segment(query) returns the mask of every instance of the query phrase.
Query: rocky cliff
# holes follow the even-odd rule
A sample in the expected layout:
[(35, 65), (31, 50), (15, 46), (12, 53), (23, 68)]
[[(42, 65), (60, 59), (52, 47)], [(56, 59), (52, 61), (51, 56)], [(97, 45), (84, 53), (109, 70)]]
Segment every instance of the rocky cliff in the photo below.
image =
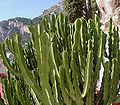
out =
[(22, 18), (18, 17), (17, 17), (13, 19), (9, 19), (5, 21), (0, 22), (0, 41), (3, 42), (4, 42), (4, 41), (7, 37), (12, 38), (12, 37), (14, 33), (18, 33), (20, 36), (21, 34), (21, 36), (23, 40), (23, 42), (27, 42), (25, 41), (29, 38), (29, 34), (28, 25), (31, 25), (31, 21), (32, 23), (31, 19)]

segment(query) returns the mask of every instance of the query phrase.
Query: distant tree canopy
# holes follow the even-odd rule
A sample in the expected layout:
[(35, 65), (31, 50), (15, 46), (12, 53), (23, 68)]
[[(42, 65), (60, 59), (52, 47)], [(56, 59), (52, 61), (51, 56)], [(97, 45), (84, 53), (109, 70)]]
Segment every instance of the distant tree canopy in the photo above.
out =
[(76, 18), (81, 17), (85, 17), (87, 19), (91, 18), (93, 14), (94, 14), (97, 9), (97, 7), (95, 1), (96, 0), (63, 0), (64, 2), (64, 6), (65, 14), (68, 15), (69, 18), (71, 22), (74, 22)]

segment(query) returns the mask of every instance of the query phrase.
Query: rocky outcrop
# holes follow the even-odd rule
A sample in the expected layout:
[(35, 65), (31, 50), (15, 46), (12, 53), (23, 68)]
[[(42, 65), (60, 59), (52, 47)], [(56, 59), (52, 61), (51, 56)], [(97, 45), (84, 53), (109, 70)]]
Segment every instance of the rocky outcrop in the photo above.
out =
[(32, 24), (37, 24), (39, 21), (40, 23), (40, 21), (43, 16), (52, 14), (56, 12), (62, 12), (63, 10), (63, 3), (61, 2), (57, 4), (50, 8), (46, 10), (44, 10), (43, 14), (39, 16), (34, 18), (35, 19), (30, 19), (18, 17), (11, 19), (9, 19), (5, 21), (0, 22), (0, 42), (4, 42), (4, 41), (7, 37), (12, 38), (12, 37), (14, 33), (19, 33), (17, 34), (21, 35), (22, 39), (22, 43), (24, 43), (28, 40), (30, 39), (29, 31), (28, 26)]
[(0, 22), (0, 41), (3, 42), (4, 42), (5, 39), (9, 37), (9, 38), (13, 38), (12, 37), (14, 33), (19, 33), (17, 34), (21, 35), (22, 39), (23, 39), (23, 43), (27, 41), (27, 38), (28, 40), (30, 36), (29, 33), (28, 25), (32, 24), (31, 23), (31, 19), (21, 18), (13, 18), (15, 19), (11, 19), (4, 21)]
[(63, 2), (59, 2), (59, 3), (46, 10), (45, 9), (42, 15), (45, 16), (43, 15), (48, 15), (52, 14), (56, 12), (63, 12)]
[(119, 26), (120, 28), (120, 0), (96, 0), (97, 2), (97, 4), (101, 14), (101, 22), (106, 26), (104, 27), (108, 27), (109, 23), (108, 25), (110, 17), (114, 18), (113, 19), (114, 24)]

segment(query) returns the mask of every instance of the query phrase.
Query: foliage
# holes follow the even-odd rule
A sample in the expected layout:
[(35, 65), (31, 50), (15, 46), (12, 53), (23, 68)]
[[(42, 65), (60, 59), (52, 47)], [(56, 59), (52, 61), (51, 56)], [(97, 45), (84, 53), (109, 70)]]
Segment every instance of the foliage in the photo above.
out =
[(98, 10), (96, 4), (95, 0), (63, 0), (64, 2), (64, 7), (65, 13), (69, 18), (71, 22), (73, 22), (78, 18), (83, 17), (88, 20), (88, 19), (92, 18), (92, 17), (96, 12)]
[[(85, 105), (83, 104), (89, 105), (93, 105), (97, 104), (102, 105), (109, 105), (114, 102), (116, 97), (118, 100), (118, 83), (120, 71), (120, 52), (119, 47), (118, 28), (111, 25), (113, 24), (111, 19), (109, 31), (108, 29), (108, 34), (106, 34), (100, 29), (101, 25), (97, 16), (94, 16), (93, 20), (90, 19), (87, 23), (84, 18), (79, 18), (73, 23), (69, 23), (68, 18), (62, 14), (56, 15), (53, 14), (50, 18), (43, 18), (41, 23), (35, 26), (29, 27), (31, 34), (32, 39), (27, 45), (26, 49), (22, 49), (21, 41), (20, 37), (16, 34), (15, 34), (13, 39), (7, 39), (6, 42), (8, 49), (14, 54), (15, 58), (14, 62), (9, 62), (9, 59), (7, 59), (5, 51), (5, 47), (3, 43), (0, 44), (0, 53), (8, 70), (9, 75), (8, 78), (3, 80), (5, 96), (7, 101), (8, 105), (53, 105)], [(95, 95), (97, 82), (99, 79), (99, 72), (101, 69), (101, 64), (103, 65), (104, 71), (104, 75), (102, 81), (102, 85), (100, 89), (99, 94)], [(108, 52), (106, 55), (106, 45), (108, 48)], [(108, 58), (108, 61), (105, 61), (105, 58)]]

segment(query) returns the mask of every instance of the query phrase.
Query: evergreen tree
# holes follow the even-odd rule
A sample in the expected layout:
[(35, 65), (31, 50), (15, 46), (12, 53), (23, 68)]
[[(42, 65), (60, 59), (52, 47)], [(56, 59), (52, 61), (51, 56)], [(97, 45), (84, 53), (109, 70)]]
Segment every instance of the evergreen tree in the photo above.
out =
[(64, 0), (64, 6), (65, 14), (68, 15), (69, 18), (71, 22), (74, 22), (76, 18), (81, 17), (85, 17), (87, 19), (91, 18), (93, 14), (94, 14), (97, 9), (96, 10), (96, 5), (95, 0)]

